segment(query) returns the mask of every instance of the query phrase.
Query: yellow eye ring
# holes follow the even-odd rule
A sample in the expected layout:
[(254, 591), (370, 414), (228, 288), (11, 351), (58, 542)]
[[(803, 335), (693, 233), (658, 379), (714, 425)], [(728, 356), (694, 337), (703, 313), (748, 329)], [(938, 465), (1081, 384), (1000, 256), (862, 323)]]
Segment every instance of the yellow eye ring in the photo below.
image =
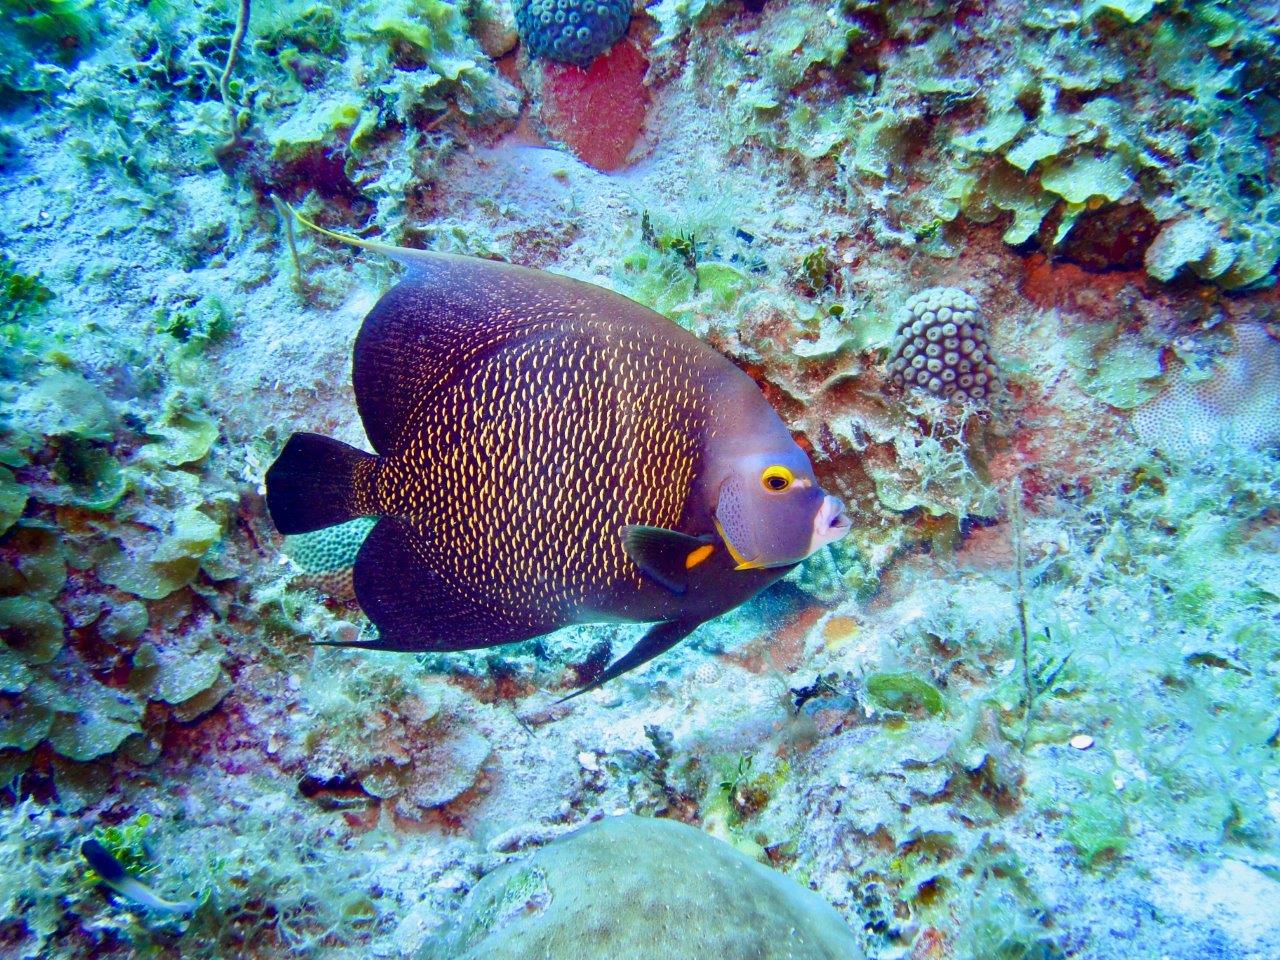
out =
[(789, 469), (781, 465), (773, 465), (763, 471), (760, 478), (761, 483), (768, 492), (782, 492), (789, 488), (794, 480), (794, 475)]

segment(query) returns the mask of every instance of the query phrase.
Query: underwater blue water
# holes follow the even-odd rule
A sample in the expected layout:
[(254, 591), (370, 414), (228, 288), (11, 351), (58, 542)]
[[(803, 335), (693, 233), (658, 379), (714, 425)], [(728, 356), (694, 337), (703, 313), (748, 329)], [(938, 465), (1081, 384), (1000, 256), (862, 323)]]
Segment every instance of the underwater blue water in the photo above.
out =
[(1280, 9), (1262, 0), (1065, 0), (945, 4), (921, 0), (661, 0), (645, 5), (582, 0), (0, 0), (0, 872), (0, 955), (18, 957), (726, 958), (730, 960), (1280, 959), (1280, 307), (1275, 280), (1280, 253)]

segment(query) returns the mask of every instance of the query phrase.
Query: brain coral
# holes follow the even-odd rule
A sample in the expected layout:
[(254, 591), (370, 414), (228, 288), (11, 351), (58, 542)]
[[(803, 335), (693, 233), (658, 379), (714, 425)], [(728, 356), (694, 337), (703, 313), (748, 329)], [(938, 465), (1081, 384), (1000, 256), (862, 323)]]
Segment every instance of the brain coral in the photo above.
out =
[(1260, 324), (1241, 324), (1235, 327), (1235, 351), (1217, 359), (1208, 378), (1196, 382), (1181, 377), (1154, 399), (1135, 411), (1133, 423), (1142, 441), (1170, 456), (1183, 459), (1207, 453), (1219, 443), (1255, 450), (1280, 441), (1280, 344)]
[(626, 0), (521, 0), (516, 7), (516, 23), (520, 37), (530, 57), (559, 61), (586, 67), (598, 56), (611, 48), (625, 33), (630, 21), (631, 3)]
[(998, 373), (990, 355), (985, 322), (976, 299), (957, 288), (937, 287), (924, 290), (911, 297), (904, 306), (889, 362), (890, 375), (896, 384), (914, 386), (942, 397), (960, 394), (976, 401), (985, 399), (998, 383)]
[(859, 960), (865, 955), (838, 913), (816, 894), (697, 829), (679, 822), (626, 815), (597, 821), (539, 850), (527, 861), (504, 865), (483, 878), (470, 892), (458, 923), (427, 945), (419, 960), (525, 960), (580, 960), (597, 957), (625, 960), (684, 957), (750, 960)]

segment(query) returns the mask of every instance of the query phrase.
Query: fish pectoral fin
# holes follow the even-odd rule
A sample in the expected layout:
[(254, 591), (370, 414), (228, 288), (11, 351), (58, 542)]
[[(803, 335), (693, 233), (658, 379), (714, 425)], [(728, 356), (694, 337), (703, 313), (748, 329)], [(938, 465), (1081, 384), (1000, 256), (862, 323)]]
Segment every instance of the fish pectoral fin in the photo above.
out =
[(646, 575), (677, 595), (683, 595), (687, 588), (689, 571), (707, 559), (714, 550), (714, 536), (695, 537), (664, 528), (630, 524), (622, 529), (623, 545), (628, 556)]
[(656, 622), (629, 651), (613, 663), (595, 680), (555, 702), (560, 704), (596, 689), (619, 676), (649, 661), (670, 649), (696, 629), (702, 621), (671, 620)]

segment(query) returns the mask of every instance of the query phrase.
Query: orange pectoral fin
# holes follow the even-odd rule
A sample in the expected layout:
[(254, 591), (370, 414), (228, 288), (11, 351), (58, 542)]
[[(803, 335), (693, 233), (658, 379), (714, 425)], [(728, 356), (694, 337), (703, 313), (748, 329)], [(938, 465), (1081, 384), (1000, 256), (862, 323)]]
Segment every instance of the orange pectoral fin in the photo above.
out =
[(685, 559), (684, 564), (686, 570), (692, 569), (706, 560), (714, 551), (714, 545), (710, 544), (706, 544), (699, 547), (688, 554)]

